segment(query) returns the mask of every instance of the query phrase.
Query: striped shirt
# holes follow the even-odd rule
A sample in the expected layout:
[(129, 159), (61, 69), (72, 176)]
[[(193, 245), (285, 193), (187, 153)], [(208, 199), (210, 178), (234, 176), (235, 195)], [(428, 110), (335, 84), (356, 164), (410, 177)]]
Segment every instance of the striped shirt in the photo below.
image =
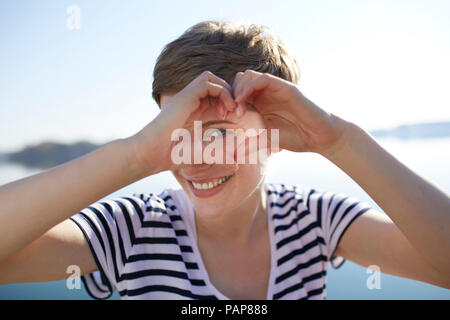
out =
[[(193, 207), (183, 189), (166, 189), (159, 194), (145, 193), (97, 202), (69, 218), (80, 227), (88, 242), (98, 268), (96, 272), (81, 277), (90, 296), (99, 299), (109, 298), (116, 289), (123, 299), (228, 299), (211, 282), (198, 250)], [(344, 261), (343, 257), (333, 255), (347, 227), (359, 216), (370, 209), (369, 205), (345, 194), (320, 191), (305, 187), (266, 183), (263, 190), (266, 194), (268, 221), (271, 249), (271, 268), (266, 299), (324, 299), (326, 295), (326, 277), (328, 264), (337, 269)]]

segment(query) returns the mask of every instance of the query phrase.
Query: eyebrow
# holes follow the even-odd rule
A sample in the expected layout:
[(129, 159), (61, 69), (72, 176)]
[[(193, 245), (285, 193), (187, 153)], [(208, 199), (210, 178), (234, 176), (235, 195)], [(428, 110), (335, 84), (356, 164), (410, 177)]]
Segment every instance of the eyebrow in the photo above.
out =
[(233, 124), (233, 125), (236, 123), (226, 120), (210, 120), (212, 121), (208, 121), (204, 124), (203, 125), (204, 127), (212, 125), (221, 124)]

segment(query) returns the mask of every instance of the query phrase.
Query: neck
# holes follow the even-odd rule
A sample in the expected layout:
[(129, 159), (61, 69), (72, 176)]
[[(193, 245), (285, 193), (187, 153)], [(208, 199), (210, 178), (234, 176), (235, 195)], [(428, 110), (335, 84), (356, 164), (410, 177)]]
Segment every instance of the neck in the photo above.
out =
[(228, 244), (233, 246), (238, 245), (243, 246), (250, 243), (260, 231), (260, 230), (266, 226), (267, 219), (266, 214), (266, 196), (264, 190), (264, 184), (260, 183), (252, 194), (249, 195), (239, 207), (234, 208), (228, 212), (225, 212), (217, 217), (212, 219), (202, 219), (202, 215), (195, 215), (195, 220), (198, 237), (223, 244)]

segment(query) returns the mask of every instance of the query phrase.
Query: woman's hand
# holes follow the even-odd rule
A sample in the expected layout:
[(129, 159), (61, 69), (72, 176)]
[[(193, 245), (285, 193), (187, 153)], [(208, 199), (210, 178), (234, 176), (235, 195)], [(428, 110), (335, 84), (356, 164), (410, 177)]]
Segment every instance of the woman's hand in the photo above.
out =
[(315, 152), (328, 157), (338, 150), (345, 141), (346, 133), (349, 123), (342, 119), (321, 109), (305, 97), (293, 83), (267, 73), (262, 73), (251, 70), (237, 73), (233, 85), (233, 95), (237, 104), (236, 114), (241, 117), (245, 111), (244, 103), (250, 103), (261, 113), (265, 120), (268, 129), (279, 129), (279, 148), (299, 152)]
[(192, 81), (183, 89), (171, 97), (169, 101), (161, 106), (161, 111), (156, 118), (136, 134), (130, 138), (134, 146), (136, 161), (145, 168), (149, 175), (163, 171), (170, 170), (173, 166), (170, 156), (172, 147), (176, 142), (171, 141), (171, 136), (175, 129), (184, 128), (188, 119), (202, 113), (205, 109), (209, 107), (211, 100), (217, 101), (221, 101), (222, 103), (214, 103), (217, 115), (220, 119), (224, 118), (227, 112), (233, 112), (237, 105), (234, 101), (231, 92), (231, 87), (227, 82), (208, 71), (205, 71)]

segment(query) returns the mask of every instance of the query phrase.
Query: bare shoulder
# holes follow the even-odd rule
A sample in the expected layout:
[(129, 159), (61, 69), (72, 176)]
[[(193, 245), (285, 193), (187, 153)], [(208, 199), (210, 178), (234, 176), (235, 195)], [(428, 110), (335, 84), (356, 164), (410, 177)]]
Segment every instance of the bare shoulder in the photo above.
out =
[(32, 282), (51, 281), (65, 279), (68, 275), (67, 271), (70, 266), (77, 266), (80, 270), (81, 274), (85, 274), (97, 270), (96, 264), (84, 235), (78, 226), (72, 220), (67, 219), (52, 228), (40, 237), (21, 250), (0, 262), (0, 284), (13, 283)]
[(381, 272), (393, 275), (425, 282), (443, 287), (449, 286), (444, 277), (418, 252), (407, 238), (392, 220), (385, 214), (374, 209), (370, 209), (355, 220), (349, 227), (343, 236), (337, 249), (334, 255), (343, 257), (365, 267), (372, 265), (377, 265)]

